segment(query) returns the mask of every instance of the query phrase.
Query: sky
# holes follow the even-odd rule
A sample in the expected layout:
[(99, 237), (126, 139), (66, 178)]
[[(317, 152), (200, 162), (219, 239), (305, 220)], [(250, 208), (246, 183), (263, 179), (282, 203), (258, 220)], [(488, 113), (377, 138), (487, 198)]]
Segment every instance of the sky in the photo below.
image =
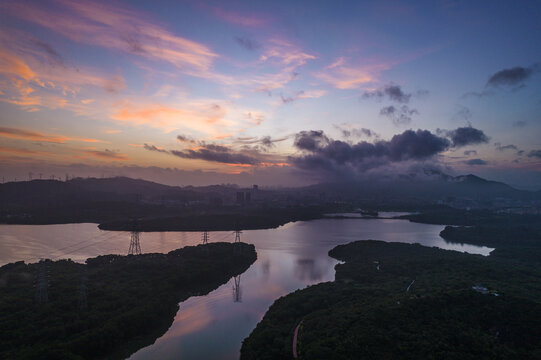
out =
[(177, 185), (201, 185), (227, 183), (291, 186), (370, 176), (442, 172), (454, 175), (471, 173), (526, 189), (541, 189), (541, 3), (537, 1), (202, 1), (0, 1), (0, 174), (4, 181), (81, 176), (128, 176)]

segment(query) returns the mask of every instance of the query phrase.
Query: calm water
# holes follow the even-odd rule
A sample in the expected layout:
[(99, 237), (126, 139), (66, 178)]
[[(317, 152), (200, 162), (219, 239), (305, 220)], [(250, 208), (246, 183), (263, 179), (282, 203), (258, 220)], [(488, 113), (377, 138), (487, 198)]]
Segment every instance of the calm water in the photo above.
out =
[[(242, 241), (255, 244), (258, 257), (257, 261), (243, 274), (205, 296), (193, 297), (182, 303), (171, 328), (151, 346), (141, 349), (129, 358), (134, 360), (164, 359), (238, 359), (241, 342), (255, 327), (274, 300), (297, 289), (321, 282), (333, 280), (336, 261), (327, 256), (327, 252), (336, 245), (364, 239), (373, 239), (394, 242), (419, 243), (423, 245), (487, 255), (493, 249), (468, 245), (448, 244), (438, 236), (444, 226), (412, 223), (404, 220), (386, 219), (359, 220), (355, 219), (324, 219), (315, 221), (291, 223), (277, 229), (243, 231)], [(83, 261), (87, 258), (110, 253), (125, 254), (129, 246), (129, 233), (102, 231), (94, 224), (70, 224), (38, 226), (0, 225), (0, 265), (17, 260), (36, 261), (40, 258), (70, 258), (76, 261)], [(166, 252), (181, 247), (200, 243), (202, 234), (195, 232), (141, 233), (142, 252)], [(230, 232), (211, 232), (210, 241), (234, 241), (234, 235)]]

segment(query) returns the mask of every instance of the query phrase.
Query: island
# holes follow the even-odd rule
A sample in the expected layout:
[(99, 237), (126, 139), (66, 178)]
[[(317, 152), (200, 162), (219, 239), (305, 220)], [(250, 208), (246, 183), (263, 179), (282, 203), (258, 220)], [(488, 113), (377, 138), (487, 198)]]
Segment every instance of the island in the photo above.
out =
[(151, 344), (169, 328), (179, 308), (178, 304), (191, 296), (204, 295), (247, 270), (257, 257), (254, 246), (243, 243), (210, 243), (205, 245), (189, 246), (163, 254), (157, 253), (137, 255), (106, 255), (88, 259), (82, 264), (67, 260), (52, 261), (46, 260), (27, 265), (23, 261), (5, 265), (0, 268), (0, 359), (124, 359), (137, 350)]

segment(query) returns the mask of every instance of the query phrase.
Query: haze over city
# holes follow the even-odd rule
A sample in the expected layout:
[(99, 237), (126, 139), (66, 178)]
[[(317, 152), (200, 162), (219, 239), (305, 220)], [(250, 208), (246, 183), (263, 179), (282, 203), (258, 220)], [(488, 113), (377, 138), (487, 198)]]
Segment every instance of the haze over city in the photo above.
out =
[(430, 1), (414, 2), (334, 2), (152, 1), (73, 2), (61, 1), (0, 1), (0, 175), (7, 181), (44, 177), (131, 176), (173, 185), (202, 185), (224, 183), (294, 186), (344, 179), (426, 173), (427, 169), (453, 175), (472, 174), (537, 191), (541, 180), (541, 87), (540, 6), (536, 1), (508, 2)]

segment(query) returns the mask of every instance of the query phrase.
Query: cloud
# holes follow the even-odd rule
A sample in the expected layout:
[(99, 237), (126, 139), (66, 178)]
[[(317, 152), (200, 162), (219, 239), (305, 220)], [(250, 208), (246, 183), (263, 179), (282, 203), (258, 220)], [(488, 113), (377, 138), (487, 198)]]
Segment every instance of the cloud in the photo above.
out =
[[(168, 150), (154, 145), (144, 144), (143, 148), (148, 151), (170, 154), (182, 158), (187, 159), (202, 160), (230, 165), (245, 166), (260, 166), (289, 165), (282, 162), (282, 156), (262, 153), (261, 151), (274, 146), (274, 142), (286, 140), (284, 139), (273, 139), (268, 136), (260, 138), (254, 138), (240, 139), (243, 141), (234, 141), (243, 145), (239, 150), (230, 145), (225, 145), (214, 143), (210, 143), (200, 140), (180, 141), (186, 143), (196, 143), (195, 147), (178, 150)], [(258, 144), (255, 147), (249, 146), (249, 144)]]
[(18, 128), (4, 127), (0, 127), (0, 137), (12, 138), (13, 139), (33, 141), (41, 142), (56, 143), (61, 144), (67, 141), (77, 141), (93, 143), (101, 142), (100, 140), (89, 138), (70, 137), (59, 135), (48, 135), (33, 131)]
[(520, 120), (518, 121), (513, 122), (513, 127), (521, 128), (526, 126), (528, 122)]
[(353, 144), (338, 140), (334, 140), (326, 136), (323, 131), (312, 131), (299, 132), (295, 138), (294, 146), (305, 153), (303, 155), (290, 157), (292, 164), (301, 169), (318, 172), (323, 172), (332, 176), (348, 176), (357, 175), (369, 170), (391, 164), (409, 161), (419, 161), (428, 159), (448, 149), (451, 145), (450, 141), (446, 138), (438, 136), (426, 130), (408, 130), (396, 135), (390, 140), (379, 140), (372, 143), (364, 141)]
[(230, 10), (226, 10), (222, 8), (216, 6), (212, 6), (200, 5), (203, 7), (210, 10), (215, 16), (224, 21), (235, 25), (239, 25), (245, 27), (262, 27), (270, 22), (270, 18), (262, 15), (242, 13)]
[(315, 152), (319, 149), (323, 147), (330, 142), (330, 139), (326, 136), (322, 130), (312, 130), (308, 131), (302, 131), (295, 135), (294, 146), (301, 150), (305, 150), (311, 152)]
[(187, 136), (183, 135), (177, 135), (177, 137), (176, 137), (178, 141), (188, 143), (194, 143), (197, 142), (193, 139)]
[(38, 39), (35, 39), (34, 42), (35, 45), (43, 50), (48, 56), (49, 54), (48, 59), (51, 64), (51, 65), (55, 65), (64, 67), (66, 66), (63, 58), (50, 44)]
[(80, 93), (97, 88), (110, 92), (118, 92), (123, 90), (126, 85), (123, 77), (117, 74), (105, 74), (95, 69), (84, 66), (75, 67), (66, 65), (61, 57), (52, 46), (29, 34), (16, 30), (6, 31), (0, 30), (0, 90), (3, 96), (0, 100), (9, 103), (22, 107), (26, 111), (34, 112), (44, 108), (54, 109), (61, 108), (71, 110), (77, 113), (82, 113), (89, 103), (75, 98)]
[(266, 149), (273, 147), (274, 147), (276, 142), (281, 142), (286, 140), (290, 138), (289, 134), (288, 136), (284, 136), (279, 138), (273, 138), (270, 136), (265, 136), (257, 138), (258, 137), (237, 138), (234, 142), (238, 144), (247, 145), (251, 145), (255, 144), (260, 146)]
[(537, 149), (535, 150), (531, 150), (528, 154), (528, 155), (526, 156), (531, 157), (541, 158), (541, 149)]
[(197, 150), (192, 150), (190, 149), (181, 151), (175, 150), (171, 150), (170, 153), (176, 156), (187, 159), (199, 159), (207, 161), (231, 164), (239, 164), (256, 165), (262, 162), (257, 159), (241, 153), (232, 152), (226, 147), (214, 145), (206, 145), (206, 146)]
[(360, 138), (361, 137), (366, 137), (370, 138), (372, 137), (376, 137), (377, 135), (374, 131), (367, 128), (360, 128), (354, 127), (348, 124), (343, 124), (341, 125), (334, 125), (334, 127), (338, 129), (341, 133), (344, 138), (356, 137)]
[(487, 82), (487, 86), (495, 87), (502, 86), (510, 86), (519, 85), (523, 82), (527, 80), (536, 72), (540, 70), (540, 64), (535, 64), (529, 67), (523, 67), (519, 66), (507, 69), (501, 70), (491, 75)]
[(493, 144), (495, 145), (497, 151), (503, 152), (505, 150), (510, 150), (508, 149), (514, 150), (518, 150), (517, 146), (512, 144), (506, 145), (502, 145), (501, 143), (497, 142)]
[(221, 134), (219, 130), (220, 126), (232, 125), (224, 120), (228, 109), (224, 106), (212, 101), (194, 102), (188, 102), (181, 105), (172, 105), (155, 102), (150, 102), (127, 99), (116, 105), (110, 117), (114, 120), (124, 123), (137, 126), (144, 125), (155, 128), (161, 129), (167, 132), (182, 128), (208, 134), (217, 135)]
[(268, 40), (268, 44), (260, 58), (260, 61), (264, 62), (273, 61), (283, 65), (297, 67), (306, 64), (308, 60), (314, 60), (316, 57), (303, 51), (293, 44), (285, 40), (277, 38)]
[(301, 90), (301, 91), (296, 92), (293, 96), (288, 96), (284, 97), (284, 95), (280, 94), (281, 99), (283, 104), (291, 103), (300, 99), (313, 98), (318, 98), (325, 95), (328, 92), (325, 90), (320, 90), (306, 91), (306, 92)]
[(453, 119), (464, 120), (468, 120), (472, 117), (472, 113), (470, 109), (468, 107), (460, 105), (457, 105), (458, 109), (453, 117)]
[(379, 99), (388, 98), (388, 100), (400, 103), (408, 103), (413, 95), (414, 94), (404, 92), (400, 86), (391, 84), (377, 90), (364, 92), (362, 98), (366, 99), (373, 98)]
[(152, 60), (158, 60), (170, 63), (181, 70), (195, 76), (207, 76), (208, 71), (217, 55), (204, 45), (188, 39), (175, 35), (163, 27), (146, 20), (150, 17), (146, 14), (118, 4), (91, 2), (74, 2), (63, 0), (58, 0), (56, 6), (45, 6), (41, 4), (35, 4), (30, 7), (20, 3), (10, 3), (2, 6), (3, 11), (10, 15), (41, 26), (60, 34), (75, 42), (98, 46), (118, 51), (126, 52)]
[(487, 90), (485, 90), (480, 92), (474, 91), (472, 91), (464, 93), (461, 97), (461, 99), (475, 98), (479, 99), (491, 96), (495, 94), (493, 91)]
[(487, 161), (477, 158), (476, 159), (472, 159), (463, 161), (463, 163), (469, 165), (474, 166), (483, 165), (487, 165), (488, 163)]
[(380, 115), (385, 116), (391, 119), (395, 125), (405, 125), (409, 124), (412, 120), (412, 116), (420, 113), (416, 109), (408, 108), (410, 106), (404, 105), (397, 107), (391, 105), (380, 109)]
[(439, 131), (435, 134), (427, 130), (407, 130), (394, 136), (389, 140), (377, 140), (372, 142), (362, 141), (353, 144), (343, 141), (331, 139), (321, 130), (302, 131), (295, 135), (294, 147), (301, 151), (301, 155), (291, 156), (290, 161), (294, 166), (305, 171), (322, 174), (326, 177), (358, 176), (374, 169), (390, 168), (400, 164), (414, 164), (420, 162), (433, 161), (441, 154), (449, 149), (475, 143), (489, 141), (482, 131), (472, 128), (459, 128), (451, 131)]
[(0, 146), (0, 153), (7, 153), (17, 155), (26, 156), (30, 155), (33, 157), (37, 155), (49, 155), (49, 153), (40, 151), (36, 151), (23, 148), (19, 148), (4, 146)]
[(104, 151), (94, 150), (84, 150), (83, 152), (96, 158), (100, 159), (117, 161), (121, 161), (128, 160), (127, 156), (125, 155), (112, 150), (106, 149)]
[(451, 131), (443, 131), (451, 139), (453, 146), (458, 147), (469, 145), (472, 145), (484, 143), (488, 143), (489, 139), (487, 135), (481, 130), (471, 127), (462, 127)]
[(247, 50), (252, 51), (259, 49), (261, 46), (258, 42), (247, 37), (234, 37), (235, 41), (242, 47)]
[(465, 150), (464, 153), (465, 156), (476, 155), (477, 155), (477, 151), (475, 150)]
[(150, 151), (154, 151), (164, 153), (168, 153), (168, 151), (164, 149), (156, 147), (155, 145), (150, 145), (146, 143), (145, 143), (143, 147), (145, 147), (143, 148)]
[(341, 89), (355, 89), (368, 84), (376, 82), (379, 75), (382, 71), (389, 69), (392, 65), (385, 63), (376, 63), (361, 65), (349, 65), (347, 60), (344, 58), (338, 58), (331, 64), (321, 71), (314, 74), (317, 78), (329, 83), (336, 88)]

